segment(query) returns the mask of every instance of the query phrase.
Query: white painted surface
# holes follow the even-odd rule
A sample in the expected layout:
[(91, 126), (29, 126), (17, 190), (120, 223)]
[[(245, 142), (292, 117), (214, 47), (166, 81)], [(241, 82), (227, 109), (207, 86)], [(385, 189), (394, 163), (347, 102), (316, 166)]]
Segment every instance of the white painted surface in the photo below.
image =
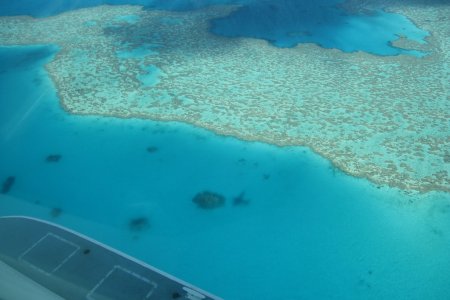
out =
[(12, 268), (8, 265), (0, 261), (0, 299), (15, 300), (31, 299), (36, 300), (62, 300), (64, 299), (55, 294), (19, 272)]

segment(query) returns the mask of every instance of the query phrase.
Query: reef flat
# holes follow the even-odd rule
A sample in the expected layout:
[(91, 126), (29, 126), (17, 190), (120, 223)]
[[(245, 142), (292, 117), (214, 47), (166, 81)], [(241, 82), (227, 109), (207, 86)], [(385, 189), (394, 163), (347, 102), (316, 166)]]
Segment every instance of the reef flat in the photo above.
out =
[[(394, 42), (396, 46), (428, 52), (426, 57), (405, 56), (377, 56), (362, 52), (345, 53), (336, 49), (325, 49), (313, 44), (302, 44), (294, 48), (277, 48), (262, 40), (245, 38), (225, 38), (209, 33), (210, 20), (229, 15), (237, 6), (217, 6), (195, 11), (175, 12), (145, 10), (138, 6), (101, 6), (73, 11), (42, 19), (27, 17), (0, 17), (0, 45), (56, 44), (60, 49), (54, 60), (47, 65), (47, 69), (57, 88), (62, 106), (70, 113), (185, 122), (210, 129), (220, 134), (279, 145), (305, 145), (331, 160), (335, 166), (352, 175), (367, 178), (373, 182), (415, 191), (450, 191), (450, 79), (450, 27), (450, 6), (408, 6), (399, 2), (388, 9), (407, 16), (419, 27), (430, 32), (425, 43), (413, 42), (402, 36)], [(363, 11), (365, 7), (348, 1), (345, 5), (347, 10)]]

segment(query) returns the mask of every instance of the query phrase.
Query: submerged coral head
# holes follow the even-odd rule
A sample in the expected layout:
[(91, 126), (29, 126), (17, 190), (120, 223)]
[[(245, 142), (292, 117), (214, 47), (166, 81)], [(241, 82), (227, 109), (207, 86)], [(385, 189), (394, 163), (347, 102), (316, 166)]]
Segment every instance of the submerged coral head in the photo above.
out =
[(233, 205), (236, 206), (248, 205), (250, 201), (249, 200), (245, 198), (245, 192), (243, 191), (237, 196), (233, 198)]
[(147, 152), (152, 153), (154, 153), (158, 151), (159, 150), (158, 147), (152, 146), (148, 147), (147, 148)]
[(147, 217), (138, 217), (131, 219), (129, 222), (129, 226), (130, 230), (135, 231), (141, 231), (148, 228), (150, 225), (149, 221)]
[(224, 205), (225, 201), (225, 197), (219, 194), (212, 192), (208, 191), (204, 191), (195, 195), (192, 201), (197, 204), (199, 208), (206, 209), (212, 209), (220, 207)]
[(51, 209), (50, 214), (53, 218), (55, 218), (59, 217), (62, 213), (62, 209), (58, 207), (55, 207)]
[(58, 154), (51, 154), (53, 155), (48, 155), (46, 158), (46, 162), (59, 162), (61, 160), (62, 156)]
[(3, 183), (1, 193), (4, 194), (8, 193), (14, 184), (15, 180), (15, 176), (8, 176)]

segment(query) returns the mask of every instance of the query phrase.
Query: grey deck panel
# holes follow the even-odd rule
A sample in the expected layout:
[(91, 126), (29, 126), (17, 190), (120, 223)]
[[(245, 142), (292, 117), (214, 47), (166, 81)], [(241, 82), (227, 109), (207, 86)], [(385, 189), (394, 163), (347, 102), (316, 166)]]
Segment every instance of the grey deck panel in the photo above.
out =
[(109, 300), (148, 300), (159, 299), (219, 300), (221, 299), (197, 288), (157, 269), (129, 257), (100, 243), (57, 225), (40, 220), (26, 217), (0, 217), (0, 259), (26, 276), (55, 293), (66, 299)]

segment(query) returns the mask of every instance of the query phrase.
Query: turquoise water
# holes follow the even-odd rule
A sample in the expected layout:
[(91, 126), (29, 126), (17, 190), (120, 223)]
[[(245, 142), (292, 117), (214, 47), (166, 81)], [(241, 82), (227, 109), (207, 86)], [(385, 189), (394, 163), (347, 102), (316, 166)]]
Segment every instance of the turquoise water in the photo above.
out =
[[(78, 230), (227, 299), (445, 299), (450, 293), (450, 197), (446, 194), (409, 195), (386, 187), (378, 187), (363, 180), (350, 177), (333, 168), (327, 161), (303, 148), (281, 148), (223, 137), (187, 125), (136, 120), (67, 115), (59, 106), (55, 90), (43, 67), (57, 49), (38, 46), (0, 48), (0, 87), (2, 91), (1, 104), (0, 179), (15, 176), (16, 180), (8, 193), (0, 198), (1, 215), (24, 214), (43, 218)], [(198, 208), (191, 199), (203, 189), (223, 194), (227, 199), (224, 207), (209, 211)], [(130, 227), (130, 221), (137, 218), (148, 218), (147, 226), (140, 228)], [(233, 199), (243, 193), (249, 204), (233, 206)], [(60, 155), (60, 161), (49, 162), (45, 159), (50, 155)]]
[[(297, 147), (280, 147), (216, 135), (206, 130), (181, 123), (71, 115), (61, 108), (56, 89), (44, 67), (60, 49), (56, 46), (38, 45), (23, 47), (0, 47), (0, 182), (3, 192), (0, 196), (0, 215), (27, 215), (52, 221), (88, 235), (226, 299), (447, 299), (450, 292), (450, 194), (430, 192), (422, 194), (381, 186), (347, 175), (307, 148)], [(187, 10), (219, 3), (249, 3), (226, 18), (214, 20), (212, 32), (231, 37), (254, 37), (268, 40), (276, 47), (290, 47), (303, 42), (313, 42), (327, 48), (338, 48), (344, 52), (363, 51), (379, 55), (407, 54), (421, 56), (422, 52), (391, 47), (390, 41), (401, 35), (422, 44), (429, 33), (419, 28), (404, 16), (379, 11), (372, 15), (349, 15), (330, 5), (336, 2), (322, 1), (325, 8), (308, 4), (304, 1), (70, 1), (24, 1), (0, 3), (0, 15), (30, 14), (43, 17), (71, 9), (104, 3), (135, 3), (163, 9)], [(127, 50), (117, 47), (117, 58), (124, 60), (158, 55), (159, 44), (147, 43)], [(226, 197), (225, 206), (209, 210), (198, 207), (191, 199), (204, 190), (217, 193)], [(143, 64), (136, 79), (148, 88), (158, 85), (160, 79), (167, 75), (158, 66)], [(134, 24), (137, 16), (127, 15), (116, 21)], [(183, 19), (165, 18), (163, 24), (182, 24)], [(86, 28), (96, 25), (94, 21), (86, 24)], [(296, 18), (285, 18), (292, 12)]]

